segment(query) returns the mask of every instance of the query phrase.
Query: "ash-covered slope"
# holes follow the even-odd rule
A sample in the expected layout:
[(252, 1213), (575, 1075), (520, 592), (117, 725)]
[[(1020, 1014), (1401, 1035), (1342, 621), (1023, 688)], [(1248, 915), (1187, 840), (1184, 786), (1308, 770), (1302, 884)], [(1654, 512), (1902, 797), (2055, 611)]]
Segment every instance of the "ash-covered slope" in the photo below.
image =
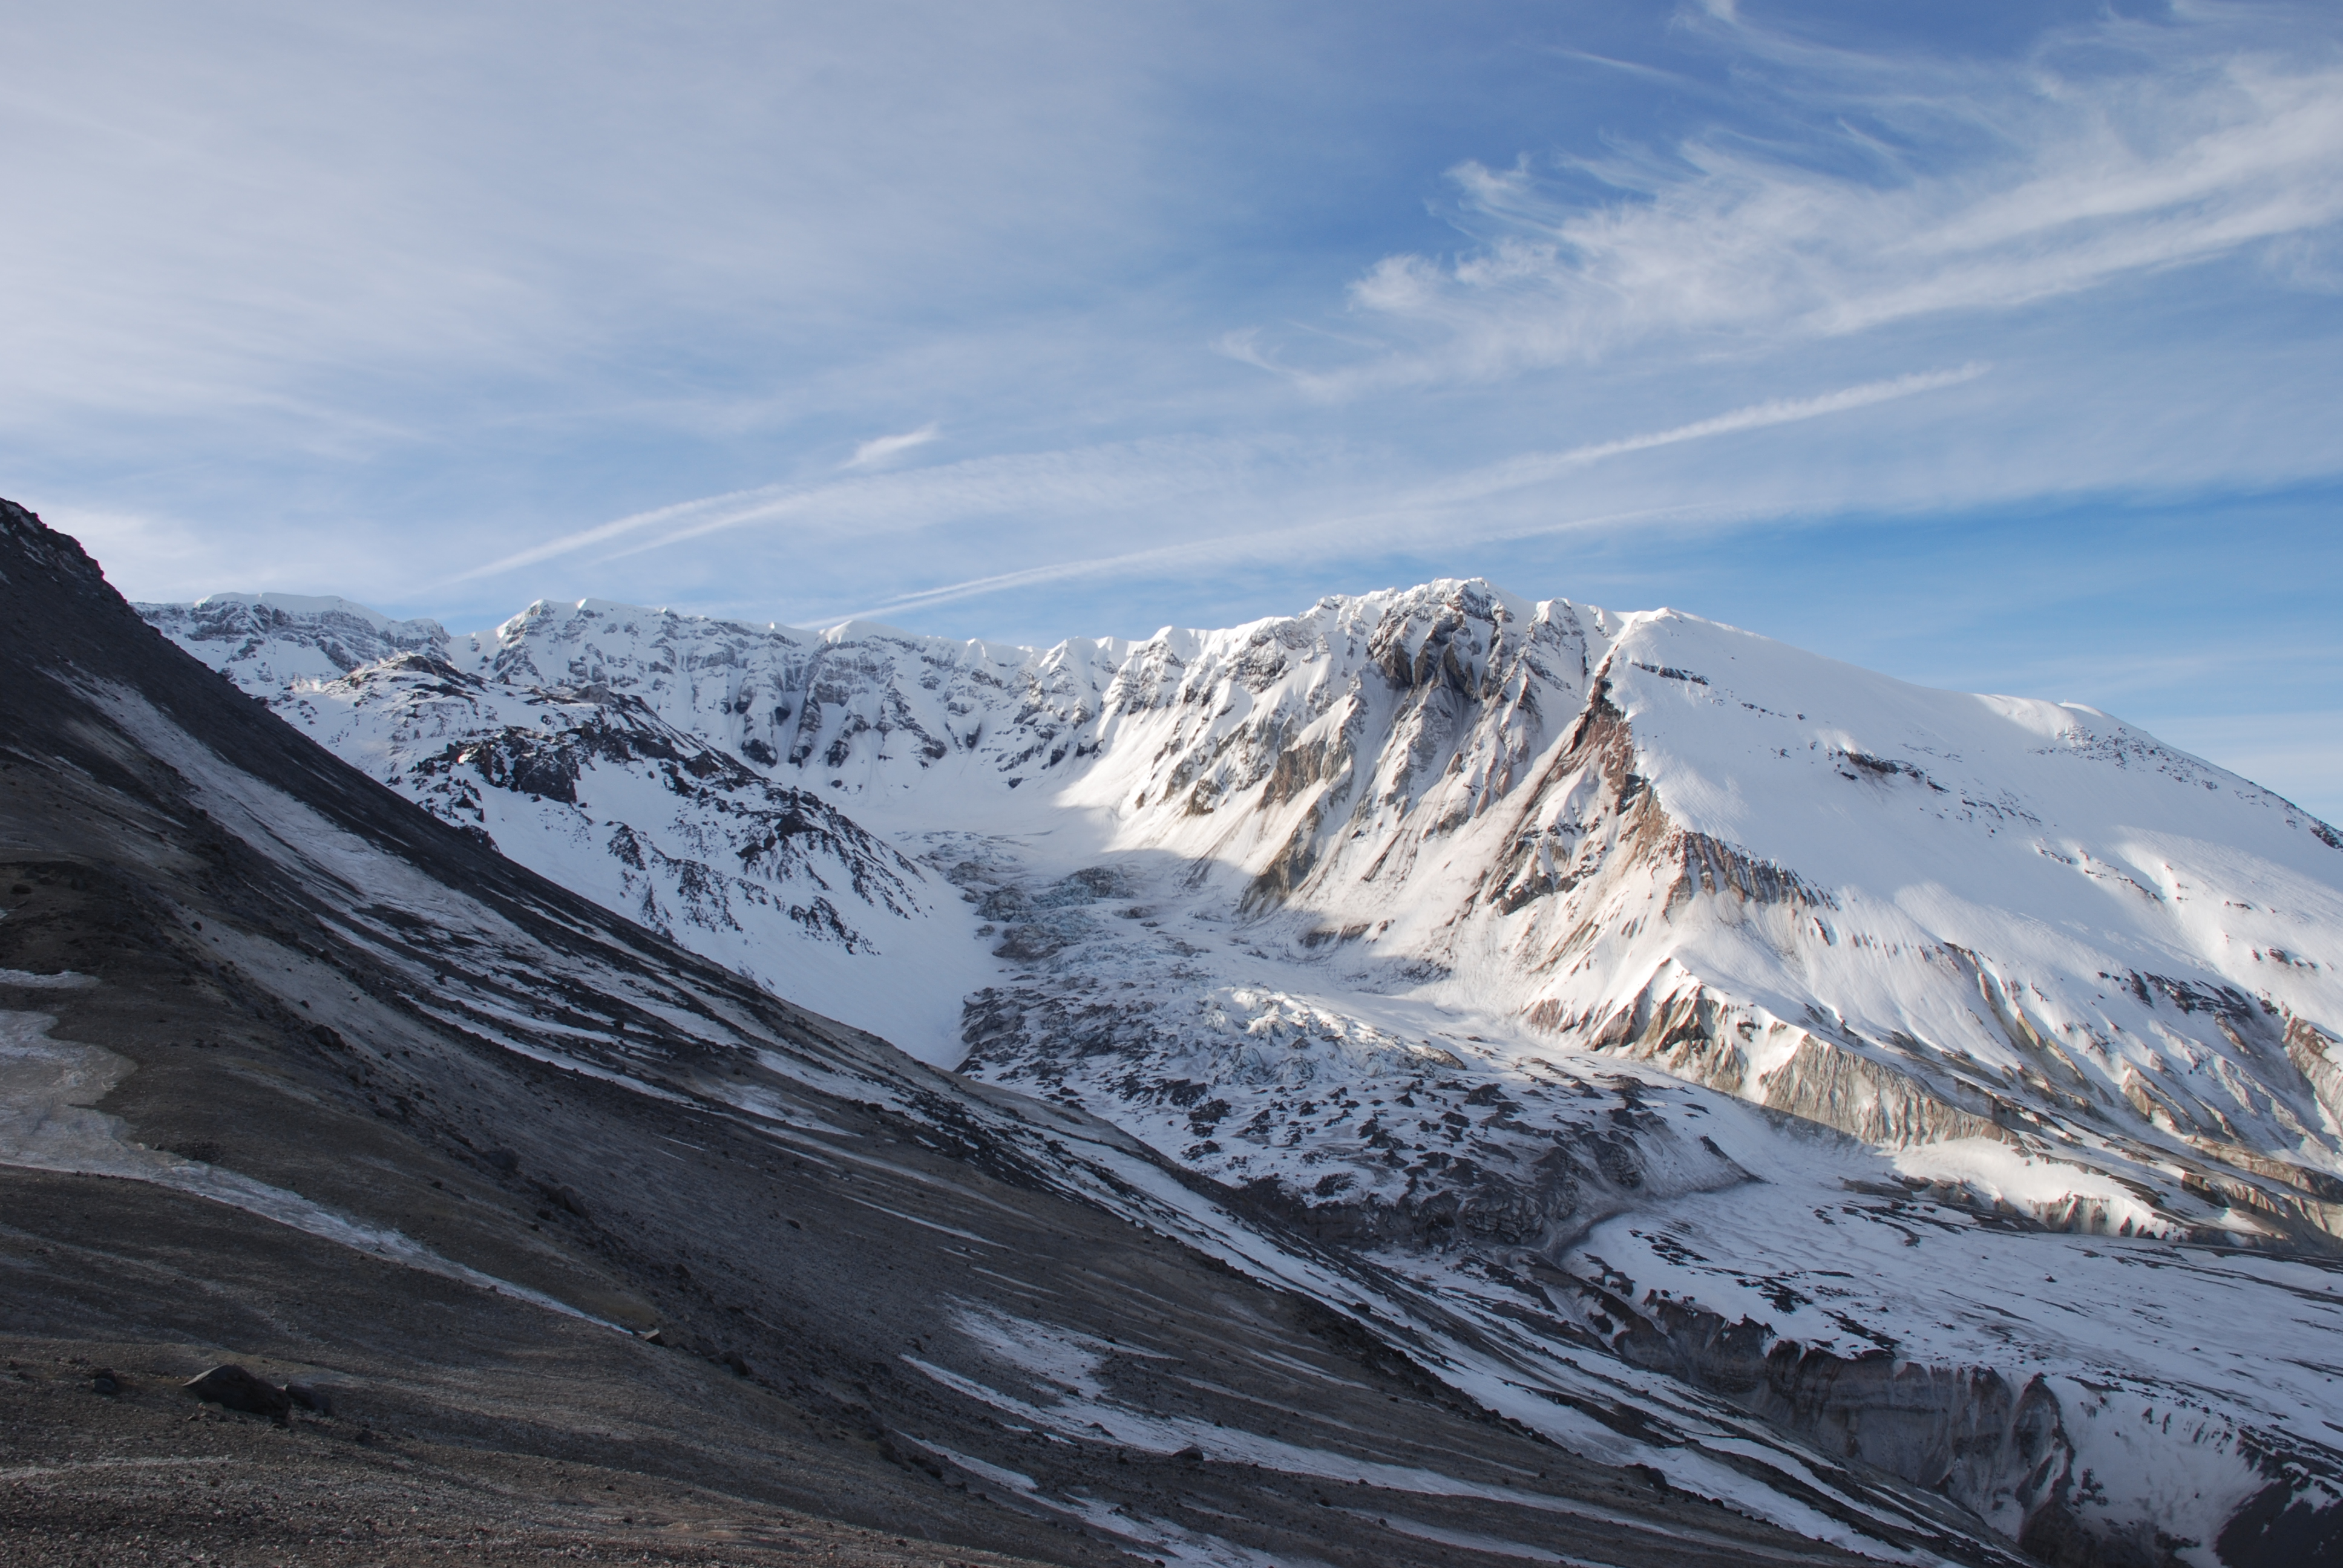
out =
[[(142, 627), (72, 542), (0, 506), (0, 611), (12, 628), (0, 689), (0, 1322), (21, 1376), (0, 1382), (6, 1550), (124, 1553), (162, 1540), (228, 1561), (357, 1561), (474, 1549), (516, 1557), (618, 1549), (657, 1561), (788, 1561), (827, 1547), (871, 1562), (968, 1561), (983, 1549), (1051, 1562), (1424, 1563), (1844, 1561), (2004, 1560), (1940, 1500), (1774, 1436), (1728, 1406), (1629, 1372), (1588, 1374), (1516, 1316), (1451, 1302), (1368, 1260), (1320, 1248), (1091, 1116), (928, 1069), (877, 1040), (806, 1012), (503, 858), (333, 758)], [(217, 1359), (329, 1388), (337, 1411), (262, 1443), (187, 1416), (172, 1383)], [(70, 1374), (100, 1362), (123, 1374), (106, 1395)]]
[[(1021, 650), (852, 626), (820, 635), (587, 602), (445, 642), (447, 668), (516, 702), (591, 688), (630, 701), (766, 777), (836, 802), (919, 868), (924, 903), (838, 969), (847, 1017), (864, 989), (960, 1004), (967, 1070), (1089, 1109), (1352, 1258), (1372, 1260), (1481, 1322), (1530, 1322), (1534, 1342), (1669, 1375), (1954, 1497), (2042, 1554), (2275, 1563), (2336, 1548), (2343, 1458), (2332, 1446), (2338, 1160), (2335, 937), (2343, 928), (2343, 859), (2331, 831), (2275, 797), (2087, 709), (1926, 691), (1670, 612), (1628, 617), (1449, 581), (1231, 629)], [(379, 743), (356, 714), (399, 661), (286, 684), (263, 643), (186, 640), (356, 760)], [(522, 832), (508, 783), (499, 845), (558, 872), (552, 828)], [(452, 817), (413, 746), (380, 775)], [(193, 611), (147, 608), (178, 636)]]

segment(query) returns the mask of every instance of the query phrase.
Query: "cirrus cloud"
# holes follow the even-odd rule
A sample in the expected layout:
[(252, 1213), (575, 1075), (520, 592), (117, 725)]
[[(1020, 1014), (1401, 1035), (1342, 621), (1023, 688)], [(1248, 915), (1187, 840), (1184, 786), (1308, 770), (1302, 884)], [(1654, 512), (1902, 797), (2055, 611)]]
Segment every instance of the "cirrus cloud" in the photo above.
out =
[(905, 452), (934, 440), (939, 436), (939, 425), (932, 423), (909, 432), (875, 437), (860, 443), (850, 458), (840, 467), (850, 468), (880, 466)]
[(1802, 107), (1803, 136), (1711, 125), (1669, 147), (1620, 146), (1604, 154), (1453, 167), (1456, 222), (1478, 242), (1453, 255), (1390, 254), (1358, 276), (1348, 291), (1353, 317), (1384, 335), (1374, 351), (1329, 365), (1255, 328), (1223, 337), (1222, 352), (1286, 375), (1321, 396), (1345, 397), (1436, 380), (1488, 381), (1634, 351), (1763, 353), (1954, 313), (2002, 311), (2265, 246), (2275, 276), (2317, 286), (2328, 274), (2319, 258), (2343, 216), (2343, 61), (2331, 47), (2279, 52), (2268, 32), (2202, 19), (2182, 28), (2114, 22), (2044, 38), (2018, 71), (2000, 64), (1840, 52), (1763, 30), (1727, 13), (1689, 26), (1732, 56), (1736, 70)]

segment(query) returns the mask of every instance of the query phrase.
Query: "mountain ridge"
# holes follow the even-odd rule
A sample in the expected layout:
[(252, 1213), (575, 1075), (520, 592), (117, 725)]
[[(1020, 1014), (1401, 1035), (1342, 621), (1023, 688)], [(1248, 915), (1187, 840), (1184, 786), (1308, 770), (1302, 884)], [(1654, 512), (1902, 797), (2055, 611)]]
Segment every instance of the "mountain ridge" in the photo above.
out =
[[(1534, 1310), (1554, 1334), (1717, 1391), (1951, 1493), (2020, 1542), (2068, 1520), (2090, 1541), (2227, 1540), (2264, 1494), (2330, 1523), (2343, 1459), (2292, 1438), (2325, 1399), (2264, 1386), (2274, 1346), (2240, 1358), (2138, 1329), (2130, 1341), (2053, 1330), (2056, 1315), (2121, 1298), (2149, 1324), (2191, 1311), (2283, 1312), (2275, 1275), (2196, 1273), (2167, 1301), (2126, 1284), (2146, 1242), (2260, 1248), (2315, 1292), (2343, 1221), (2335, 933), (2343, 930), (2343, 861), (2333, 829), (2277, 797), (2087, 707), (1927, 691), (1671, 610), (1624, 615), (1450, 579), (1232, 628), (1017, 650), (863, 628), (817, 636), (591, 602), (533, 606), (490, 633), (447, 639), (447, 674), (391, 659), (313, 678), (327, 628), (277, 609), (279, 633), (193, 636), (190, 611), (147, 606), (148, 617), (288, 717), (427, 804), (466, 748), (483, 830), (573, 886), (612, 875), (577, 855), (578, 808), (491, 777), (496, 737), (581, 736), (600, 713), (638, 713), (708, 749), (708, 778), (736, 769), (825, 801), (900, 857), (912, 900), (834, 901), (867, 944), (850, 949), (782, 922), (671, 920), (687, 945), (752, 955), (761, 982), (880, 1030), (919, 1056), (1092, 1111), (1304, 1232), (1423, 1277), (1463, 1311)], [(1851, 1369), (1882, 1345), (1936, 1377), (1937, 1422), (1997, 1422), (1992, 1462), (1962, 1461), (1946, 1426), (1905, 1435)], [(1996, 1340), (1993, 1304), (1950, 1295), (1827, 1216), (1841, 1211), (1885, 1234), (1936, 1240), (2036, 1326)], [(739, 844), (699, 820), (617, 812), (634, 837), (659, 830), (674, 881), (739, 879)], [(2100, 1385), (2218, 1414), (2187, 1441), (2117, 1433)], [(2088, 1502), (2093, 1473), (2196, 1474), (2194, 1505), (2157, 1484)], [(625, 800), (628, 764), (597, 752), (577, 772), (580, 800)], [(1848, 1392), (1805, 1394), (1766, 1358), (1787, 1343)], [(2029, 1421), (2057, 1435), (2066, 1469), (2010, 1469)], [(1844, 1156), (1796, 1142), (1765, 1117), (1849, 1137)], [(710, 821), (740, 815), (719, 792), (690, 806)], [(2020, 1260), (2063, 1236), (2036, 1284)]]
[[(211, 1554), (377, 1561), (393, 1513), (400, 1546), (522, 1559), (608, 1548), (676, 1563), (792, 1560), (799, 1544), (890, 1565), (1004, 1551), (1021, 1560), (1481, 1563), (1529, 1551), (1640, 1554), (1651, 1546), (1694, 1562), (1849, 1560), (1816, 1537), (1900, 1560), (2007, 1561), (1948, 1505), (1862, 1467), (1835, 1466), (1697, 1397), (1650, 1400), (1639, 1422), (1719, 1506), (1624, 1469), (1649, 1442), (1604, 1427), (1605, 1457), (1561, 1463), (1534, 1428), (1535, 1352), (1370, 1264), (1314, 1248), (1097, 1117), (924, 1067), (875, 1038), (807, 1012), (515, 863), (317, 747), (142, 627), (76, 548), (16, 508), (0, 508), (0, 606), (17, 632), (0, 688), (0, 1067), (5, 1325), (8, 1549), (124, 1553), (162, 1540)], [(173, 1383), (216, 1360), (327, 1389), (337, 1412), (299, 1416), (273, 1439), (232, 1422), (190, 1421)], [(1752, 1522), (1747, 1511), (1794, 1518), (1799, 1535)]]
[[(1594, 922), (1551, 911), (1572, 908), (1581, 882), (1607, 864), (1608, 892), (1656, 853), (1673, 861), (1664, 900), (1682, 906), (1694, 888), (1712, 897), (1726, 887), (1742, 905), (1779, 910), (1855, 900), (1895, 930), (1849, 932), (1849, 940), (1896, 953), (1930, 952), (1987, 999), (1993, 1037), (1979, 1037), (1974, 1008), (1966, 1019), (1937, 1005), (1934, 1031), (1961, 1029), (1960, 1052), (2000, 1045), (2051, 1062), (2046, 1073), (2032, 1060), (1996, 1062), (2006, 1072), (2064, 1080), (2087, 1077), (2011, 998), (2010, 986), (1986, 973), (1973, 955), (1991, 942), (1918, 927), (1893, 904), (1856, 886), (1867, 870), (1896, 860), (1876, 845), (1850, 858), (1833, 836), (1880, 829), (1837, 801), (1814, 806), (1810, 785), (1774, 792), (1764, 807), (1725, 803), (1697, 758), (1673, 765), (1654, 729), (1679, 717), (1667, 710), (1693, 703), (1777, 729), (1804, 726), (1804, 771), (1878, 794), (1901, 789), (1940, 819), (1991, 840), (2009, 826), (2042, 828), (2043, 789), (2015, 794), (2005, 781), (1962, 775), (1957, 752), (1943, 744), (1946, 709), (1964, 708), (1970, 742), (2002, 742), (1996, 765), (2008, 771), (2012, 749), (1990, 726), (2043, 743), (2028, 750), (2094, 756), (2128, 772), (2135, 764), (2241, 800), (2332, 849), (2340, 844), (2332, 829), (2279, 799), (2085, 707), (1938, 693), (1924, 723), (1896, 716), (1912, 734), (1891, 745), (1825, 720), (1809, 724), (1791, 696), (1759, 689), (1733, 697), (1689, 667), (1703, 660), (1739, 663), (1726, 645), (1778, 661), (1781, 647), (1667, 610), (1615, 618), (1558, 599), (1533, 605), (1470, 582), (1441, 582), (1403, 593), (1322, 600), (1305, 618), (1271, 618), (1223, 633), (1180, 632), (1127, 644), (1075, 640), (1047, 650), (1022, 650), (1008, 670), (995, 645), (871, 635), (870, 642), (769, 629), (760, 648), (754, 628), (659, 614), (662, 658), (619, 666), (595, 639), (596, 622), (616, 622), (634, 633), (644, 612), (589, 599), (564, 621), (542, 603), (503, 624), (492, 640), (471, 637), (471, 662), (506, 686), (553, 668), (608, 705), (625, 696), (699, 723), (699, 739), (771, 776), (786, 769), (818, 781), (822, 770), (877, 775), (830, 783), (836, 799), (887, 817), (885, 792), (916, 788), (888, 775), (929, 769), (956, 751), (984, 763), (1011, 789), (1058, 769), (1077, 775), (1062, 791), (1065, 803), (1118, 818), (1107, 842), (1117, 849), (1170, 848), (1197, 865), (1239, 863), (1252, 878), (1239, 903), (1244, 912), (1307, 910), (1322, 919), (1314, 936), (1359, 940), (1384, 904), (1373, 886), (1436, 842), (1472, 829), (1501, 803), (1513, 813), (1508, 843), (1482, 850), (1476, 881), (1448, 891), (1437, 917), (1450, 926), (1494, 908), (1500, 921), (1528, 912), (1532, 934), (1512, 938), (1517, 972), (1552, 973), (1587, 955), (1569, 945), (1634, 920)], [(1590, 997), (1586, 987), (1548, 986), (1521, 1001), (1521, 1011), (1548, 1030), (1659, 1053), (1726, 1088), (1751, 1083), (1775, 1067), (1712, 1036), (1703, 1049), (1715, 1060), (1697, 1065), (1681, 1040), (1664, 1047), (1658, 1042), (1704, 1007), (1702, 996), (1649, 988), (1667, 959), (1628, 956), (1627, 973)], [(2296, 1015), (2308, 1005), (2337, 1017), (2335, 997), (2305, 998), (2299, 965), (2267, 957), (2291, 954), (2299, 944), (2284, 930), (2247, 945), (2262, 973), (2207, 964), (2203, 950), (2181, 955), (2194, 964), (2137, 960), (2111, 970), (2138, 997), (2157, 973), (2187, 1010), (2201, 998), (2245, 998), (2248, 982), (2268, 1015), (2283, 1017), (2278, 1044), (2312, 1087), (2331, 1070), (2323, 1054), (2333, 1026)], [(2126, 1060), (2101, 1074), (2133, 1112), (2175, 1136), (2238, 1145), (2233, 1116)], [(1732, 1003), (1765, 1012), (1758, 1030), (1775, 1034), (1785, 1019), (1802, 1030), (1815, 1001), (1840, 1019), (1835, 1033), (1804, 1037), (1815, 1053), (1843, 1050), (1846, 1036), (1926, 1036), (1907, 1005), (1885, 1020), (1851, 1020), (1837, 1001), (1744, 981)], [(1926, 1086), (1926, 1101), (1882, 1116), (1914, 1118), (1931, 1139), (1954, 1127), (1981, 1133), (1996, 1123), (1976, 1114), (2005, 1090), (1970, 1075), (1953, 1085)], [(1327, 678), (1293, 690), (1295, 655), (1314, 655), (1333, 665), (1332, 640), (1347, 635), (1353, 667), (1371, 666), (1403, 699), (1388, 714), (1373, 714), (1354, 673), (1339, 694)], [(2105, 852), (2036, 841), (2036, 855), (2087, 876), (2121, 883), (2151, 899), (2162, 897)], [(931, 708), (976, 713), (971, 689), (987, 686), (1005, 699), (961, 729), (914, 709), (912, 691), (931, 696), (947, 682), (938, 664), (961, 674), (964, 681)], [(427, 769), (452, 781), (465, 759), (486, 775), (495, 772), (495, 748), (449, 749), (430, 761), (408, 763), (410, 779)], [(1811, 914), (1772, 942), (1837, 948), (1843, 920)], [(1614, 841), (1595, 842), (1583, 813), (1598, 795), (1606, 798), (1608, 831), (1655, 839), (1622, 857)], [(831, 905), (796, 906), (801, 924), (825, 924), (851, 949), (855, 940)], [(1454, 937), (1418, 936), (1412, 956), (1444, 962), (1457, 955)], [(786, 755), (759, 741), (781, 712), (794, 713), (795, 729)], [(1574, 739), (1547, 733), (1545, 712), (1575, 702)], [(835, 858), (852, 881), (871, 876), (880, 861), (869, 852)], [(1103, 753), (1138, 749), (1120, 730), (1140, 730), (1151, 761), (1141, 769)], [(1845, 665), (1795, 656), (1836, 676), (1861, 676), (1874, 698), (1885, 682)], [(1901, 1072), (1905, 1065), (1856, 1049), (1859, 1073)], [(2102, 1052), (2124, 1027), (2102, 1016), (2087, 1034)], [(283, 676), (231, 656), (256, 689)], [(1514, 774), (1541, 760), (1548, 777), (1534, 787), (1516, 789)], [(1876, 1141), (1885, 1124), (1875, 1116), (1850, 1121), (1846, 1130)], [(2253, 1021), (2235, 1000), (2219, 1003), (2230, 1031)], [(1638, 766), (1652, 775), (1640, 827), (1623, 819), (1647, 783)], [(2211, 983), (2162, 973), (2163, 968), (2212, 968)], [(1420, 901), (1423, 879), (1399, 872), (1403, 899)], [(725, 682), (712, 701), (699, 688), (702, 672), (718, 671)], [(1360, 749), (1373, 751), (1374, 776), (1353, 777)], [(1782, 824), (1804, 817), (1808, 824), (1795, 841), (1781, 841)], [(2343, 920), (2343, 903), (2324, 889), (2324, 918)], [(2300, 1104), (2277, 1114), (2308, 1125), (2318, 1117)], [(2327, 1175), (2342, 1169), (2330, 1141), (2319, 1152)], [(1921, 689), (1896, 687), (1887, 696), (1909, 709)], [(1443, 758), (1438, 777), (1422, 777), (1422, 761), (1434, 751)], [(804, 662), (775, 681), (775, 654)], [(679, 638), (701, 642), (698, 652), (678, 656), (669, 646)], [(2049, 905), (2056, 890), (2028, 889), (2036, 907)], [(686, 870), (674, 879), (680, 889), (710, 881)], [(1470, 717), (1441, 710), (1459, 699), (1480, 711)], [(2294, 1217), (2324, 1227), (2324, 1212), (2306, 1208)], [(986, 745), (983, 729), (997, 720), (994, 741), (1007, 729), (1008, 743)], [(1200, 686), (1191, 666), (1200, 660), (1215, 676)], [(920, 669), (916, 686), (903, 678), (907, 654)], [(1250, 810), (1231, 810), (1221, 803), (1251, 794)], [(2071, 1016), (2049, 1026), (2055, 1035), (2079, 1028)], [(900, 736), (911, 739), (904, 758), (889, 751)], [(1768, 736), (1768, 749), (1787, 760), (1792, 751)], [(759, 694), (779, 694), (761, 720)], [(1895, 822), (1890, 830), (1909, 839), (1911, 823)], [(564, 733), (588, 738), (590, 728), (570, 725)], [(1213, 817), (1232, 823), (1227, 832), (1212, 831)], [(660, 923), (655, 902), (642, 906), (655, 926)], [(2261, 1191), (2248, 1184), (2237, 1190), (2249, 1202)], [(1641, 642), (1664, 642), (1676, 650), (1640, 648)], [(1536, 935), (1540, 922), (1571, 928)], [(1328, 814), (1347, 804), (1338, 830)], [(1810, 1104), (1812, 1097), (1793, 1091), (1788, 1102)], [(246, 640), (246, 650), (284, 642)], [(710, 635), (723, 645), (707, 656)], [(711, 759), (692, 765), (719, 771)]]

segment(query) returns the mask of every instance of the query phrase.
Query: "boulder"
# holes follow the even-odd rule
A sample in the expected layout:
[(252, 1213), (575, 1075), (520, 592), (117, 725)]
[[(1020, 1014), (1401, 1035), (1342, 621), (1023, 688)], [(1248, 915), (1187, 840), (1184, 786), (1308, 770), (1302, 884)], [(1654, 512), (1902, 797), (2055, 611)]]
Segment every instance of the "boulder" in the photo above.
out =
[(293, 1402), (286, 1392), (236, 1364), (227, 1363), (213, 1368), (183, 1386), (200, 1401), (219, 1404), (225, 1408), (281, 1420), (288, 1413)]
[(538, 1190), (551, 1208), (561, 1211), (581, 1219), (587, 1217), (588, 1210), (582, 1197), (568, 1185), (540, 1182)]
[(301, 1383), (289, 1383), (285, 1386), (284, 1392), (292, 1403), (303, 1410), (318, 1415), (330, 1417), (334, 1412), (334, 1400), (332, 1391)]

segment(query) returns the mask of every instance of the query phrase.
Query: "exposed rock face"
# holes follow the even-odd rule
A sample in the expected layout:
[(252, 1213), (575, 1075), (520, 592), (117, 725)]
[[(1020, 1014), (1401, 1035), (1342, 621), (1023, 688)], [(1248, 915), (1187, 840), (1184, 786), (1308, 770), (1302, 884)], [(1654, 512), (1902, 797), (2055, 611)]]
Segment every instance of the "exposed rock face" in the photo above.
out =
[(2215, 1542), (2179, 1537), (2143, 1521), (2109, 1520), (2103, 1513), (2106, 1487), (2065, 1425), (2066, 1391), (2039, 1374), (2016, 1384), (1998, 1372), (1976, 1367), (1941, 1368), (1900, 1360), (1890, 1348), (1873, 1348), (1848, 1357), (1777, 1338), (1769, 1323), (1730, 1322), (1700, 1309), (1662, 1300), (1641, 1312), (1614, 1299), (1604, 1303), (1626, 1325), (1613, 1342), (1625, 1359), (1710, 1389), (1786, 1428), (1809, 1434), (1825, 1452), (1881, 1467), (1956, 1499), (1986, 1517), (2008, 1518), (2020, 1546), (2043, 1563), (2084, 1565), (2176, 1564), (2191, 1560), (2180, 1549), (2213, 1547), (2213, 1560), (2240, 1568), (2315, 1562), (2337, 1550), (2338, 1532), (2302, 1501), (2297, 1480), (2305, 1462), (2324, 1468), (2324, 1462), (2279, 1432), (2225, 1432), (2261, 1482), (2227, 1518)]

